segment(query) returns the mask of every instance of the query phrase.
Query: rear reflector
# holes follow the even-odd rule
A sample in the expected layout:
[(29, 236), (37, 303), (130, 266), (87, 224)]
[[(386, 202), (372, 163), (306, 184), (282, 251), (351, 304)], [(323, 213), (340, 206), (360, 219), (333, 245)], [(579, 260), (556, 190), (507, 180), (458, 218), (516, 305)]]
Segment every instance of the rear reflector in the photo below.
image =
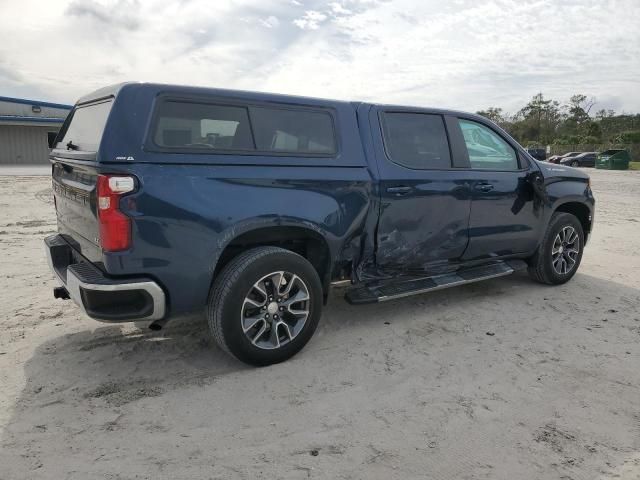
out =
[(119, 205), (120, 197), (125, 194), (135, 190), (135, 181), (133, 177), (126, 176), (99, 175), (97, 179), (97, 200), (100, 240), (103, 251), (112, 252), (126, 250), (131, 247), (131, 219), (119, 210)]

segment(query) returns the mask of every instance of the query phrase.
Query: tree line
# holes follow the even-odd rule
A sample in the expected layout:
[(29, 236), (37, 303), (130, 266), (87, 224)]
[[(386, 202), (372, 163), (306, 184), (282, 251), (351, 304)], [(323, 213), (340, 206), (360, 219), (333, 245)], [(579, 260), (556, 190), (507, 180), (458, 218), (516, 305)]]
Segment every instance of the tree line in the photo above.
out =
[(547, 99), (539, 92), (526, 105), (514, 114), (504, 113), (502, 108), (492, 107), (477, 113), (495, 122), (508, 132), (521, 144), (526, 147), (549, 145), (608, 144), (621, 144), (640, 143), (640, 114), (618, 114), (613, 110), (600, 109), (592, 113), (596, 104), (595, 98), (579, 94), (571, 96), (568, 102), (562, 103), (553, 99)]

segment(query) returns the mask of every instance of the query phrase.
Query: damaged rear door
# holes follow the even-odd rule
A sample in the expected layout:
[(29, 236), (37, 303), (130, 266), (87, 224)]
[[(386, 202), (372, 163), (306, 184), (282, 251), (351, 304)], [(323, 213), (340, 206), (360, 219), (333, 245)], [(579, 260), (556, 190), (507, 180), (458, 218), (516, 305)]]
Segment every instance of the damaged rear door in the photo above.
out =
[(380, 179), (380, 216), (376, 235), (377, 247), (376, 256), (377, 274), (382, 276), (403, 274), (412, 275), (430, 275), (450, 270), (460, 259), (468, 244), (468, 226), (471, 204), (467, 181), (456, 167), (459, 162), (464, 162), (463, 153), (449, 147), (458, 143), (449, 141), (447, 125), (448, 118), (440, 114), (418, 109), (395, 109), (372, 108), (370, 116)]

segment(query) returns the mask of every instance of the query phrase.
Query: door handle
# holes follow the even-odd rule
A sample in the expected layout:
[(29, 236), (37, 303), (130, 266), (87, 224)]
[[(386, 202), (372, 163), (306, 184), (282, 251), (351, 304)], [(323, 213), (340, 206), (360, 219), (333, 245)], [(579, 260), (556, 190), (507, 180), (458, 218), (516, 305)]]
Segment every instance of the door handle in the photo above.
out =
[(389, 187), (385, 190), (389, 193), (399, 196), (405, 195), (411, 192), (412, 188), (408, 186), (397, 186), (393, 187)]
[(492, 184), (486, 183), (479, 183), (474, 186), (474, 189), (483, 192), (489, 192), (494, 189), (494, 186)]

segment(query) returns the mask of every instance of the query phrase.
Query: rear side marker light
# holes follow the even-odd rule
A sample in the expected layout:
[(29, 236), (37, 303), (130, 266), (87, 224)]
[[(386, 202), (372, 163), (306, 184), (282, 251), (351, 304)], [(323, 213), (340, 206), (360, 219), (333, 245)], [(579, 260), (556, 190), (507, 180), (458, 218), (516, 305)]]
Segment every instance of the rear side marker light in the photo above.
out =
[(126, 250), (131, 247), (131, 219), (119, 209), (120, 200), (122, 196), (135, 190), (135, 180), (132, 176), (99, 175), (97, 179), (97, 199), (100, 241), (103, 251), (112, 252)]

